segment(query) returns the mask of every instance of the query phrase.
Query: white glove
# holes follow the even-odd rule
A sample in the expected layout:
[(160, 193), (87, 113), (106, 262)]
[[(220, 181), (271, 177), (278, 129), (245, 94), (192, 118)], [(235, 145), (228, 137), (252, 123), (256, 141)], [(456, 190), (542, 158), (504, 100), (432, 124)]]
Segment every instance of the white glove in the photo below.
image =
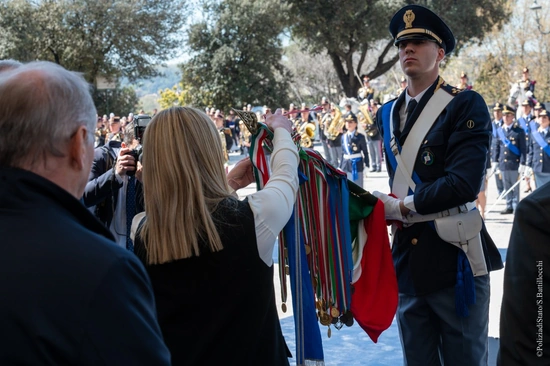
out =
[(395, 220), (404, 221), (403, 215), (401, 214), (400, 203), (403, 200), (400, 200), (378, 191), (374, 191), (371, 193), (384, 203), (385, 214), (385, 218), (389, 220)]
[(486, 179), (492, 175), (494, 171), (493, 169), (486, 169), (486, 173), (485, 177)]
[(533, 172), (533, 169), (531, 167), (527, 167), (523, 173), (523, 177), (528, 177), (532, 176)]
[(522, 164), (522, 165), (519, 166), (518, 171), (519, 174), (523, 174), (525, 172), (526, 168), (526, 166)]
[(496, 172), (498, 168), (498, 162), (492, 162), (491, 164), (491, 168), (493, 172)]

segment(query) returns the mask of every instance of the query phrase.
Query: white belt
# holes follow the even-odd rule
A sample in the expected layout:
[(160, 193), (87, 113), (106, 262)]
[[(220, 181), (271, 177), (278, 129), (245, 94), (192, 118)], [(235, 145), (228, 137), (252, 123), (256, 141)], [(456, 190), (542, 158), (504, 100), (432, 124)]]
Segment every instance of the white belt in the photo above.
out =
[(344, 159), (348, 160), (356, 158), (361, 158), (363, 157), (361, 153), (358, 153), (354, 154), (344, 154)]
[(469, 202), (460, 206), (438, 212), (431, 214), (422, 215), (417, 213), (412, 212), (406, 215), (406, 223), (411, 224), (421, 222), (432, 221), (438, 218), (456, 215), (456, 214), (468, 212), (476, 207), (475, 202)]

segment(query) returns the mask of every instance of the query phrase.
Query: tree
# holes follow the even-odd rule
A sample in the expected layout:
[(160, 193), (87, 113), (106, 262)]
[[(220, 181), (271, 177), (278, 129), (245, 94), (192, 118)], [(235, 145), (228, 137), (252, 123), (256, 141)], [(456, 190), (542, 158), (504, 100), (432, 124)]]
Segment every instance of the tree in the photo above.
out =
[(175, 50), (181, 40), (178, 34), (185, 20), (184, 0), (131, 0), (127, 1), (105, 0), (5, 0), (0, 3), (0, 58), (12, 58), (20, 61), (47, 60), (57, 63), (68, 69), (81, 72), (90, 83), (95, 84), (98, 75), (113, 79), (125, 76), (131, 80), (157, 75), (156, 67), (174, 56)]
[(388, 31), (389, 22), (393, 14), (406, 3), (414, 3), (428, 7), (440, 15), (453, 31), (458, 41), (455, 53), (456, 55), (464, 45), (482, 40), (484, 34), (496, 27), (500, 27), (509, 15), (508, 0), (409, 0), (405, 1), (383, 0), (288, 0), (284, 2), (290, 6), (289, 14), (292, 33), (293, 37), (303, 40), (307, 50), (315, 54), (327, 52), (342, 86), (347, 96), (355, 96), (360, 85), (360, 81), (357, 76), (365, 74), (373, 79), (387, 72), (398, 60), (398, 55)]
[(100, 90), (94, 89), (92, 94), (98, 115), (108, 114), (112, 112), (118, 115), (123, 116), (131, 112), (134, 113), (138, 106), (139, 100), (133, 88), (131, 87), (124, 87), (122, 88)]
[(286, 105), (289, 74), (281, 64), (282, 52), (282, 43), (280, 37), (284, 24), (284, 11), (279, 0), (226, 0), (220, 2), (212, 1), (204, 4), (204, 14), (208, 14), (207, 18), (191, 26), (189, 33), (189, 46), (194, 55), (192, 59), (182, 65), (182, 82), (187, 96), (186, 103), (198, 106), (216, 106), (222, 109), (234, 106), (239, 107), (246, 103), (276, 106)]

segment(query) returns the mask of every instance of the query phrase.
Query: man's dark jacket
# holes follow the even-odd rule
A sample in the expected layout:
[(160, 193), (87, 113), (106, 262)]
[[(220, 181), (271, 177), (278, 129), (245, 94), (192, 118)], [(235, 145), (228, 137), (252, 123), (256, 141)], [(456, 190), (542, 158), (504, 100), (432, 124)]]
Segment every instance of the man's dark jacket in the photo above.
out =
[(153, 293), (149, 279), (142, 265), (134, 254), (117, 246), (112, 240), (111, 234), (69, 193), (53, 183), (28, 171), (11, 168), (0, 168), (0, 296), (0, 365), (170, 365), (170, 355), (163, 342), (157, 319)]
[[(88, 182), (83, 197), (83, 202), (86, 207), (94, 207), (95, 216), (108, 228), (110, 227), (117, 205), (118, 194), (124, 183), (119, 183), (116, 178), (115, 173), (115, 166), (117, 157), (113, 149), (117, 149), (121, 147), (121, 143), (117, 141), (110, 141), (105, 145), (94, 150), (94, 159)], [(136, 213), (144, 211), (143, 196), (143, 191), (141, 183), (136, 180)]]

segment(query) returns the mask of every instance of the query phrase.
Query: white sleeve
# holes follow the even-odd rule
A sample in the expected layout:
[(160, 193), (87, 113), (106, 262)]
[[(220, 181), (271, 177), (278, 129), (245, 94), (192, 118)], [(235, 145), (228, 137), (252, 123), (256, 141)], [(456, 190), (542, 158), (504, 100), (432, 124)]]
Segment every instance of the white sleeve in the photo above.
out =
[(272, 255), (276, 238), (288, 221), (292, 213), (298, 188), (298, 170), (299, 157), (297, 148), (292, 139), (290, 133), (283, 128), (276, 128), (274, 134), (273, 144), (274, 148), (271, 157), (272, 174), (264, 189), (248, 196), (248, 201), (254, 216), (257, 244), (260, 257), (269, 267), (273, 264)]
[(406, 196), (404, 200), (404, 206), (408, 208), (412, 211), (416, 212), (416, 208), (414, 202), (414, 195), (408, 195), (410, 196)]

